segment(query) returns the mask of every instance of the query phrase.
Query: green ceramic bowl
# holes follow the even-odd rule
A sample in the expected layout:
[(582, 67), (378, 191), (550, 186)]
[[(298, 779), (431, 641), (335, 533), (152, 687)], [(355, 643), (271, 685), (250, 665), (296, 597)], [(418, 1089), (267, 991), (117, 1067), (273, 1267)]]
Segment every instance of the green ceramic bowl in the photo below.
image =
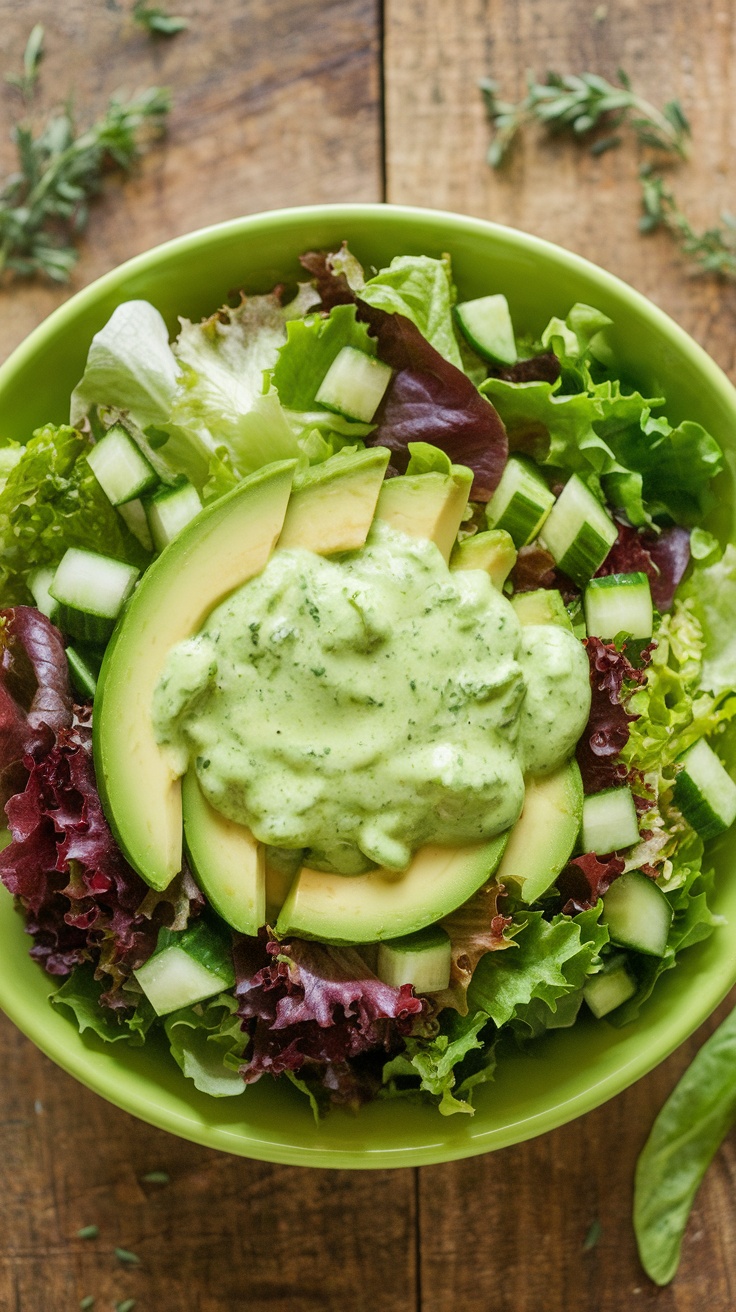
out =
[[(555, 1032), (501, 1065), (495, 1083), (479, 1090), (476, 1116), (443, 1118), (435, 1109), (398, 1101), (370, 1104), (356, 1116), (336, 1111), (316, 1126), (305, 1100), (289, 1086), (263, 1080), (239, 1097), (215, 1100), (195, 1092), (162, 1047), (131, 1048), (79, 1035), (74, 1024), (49, 1004), (50, 981), (30, 959), (21, 920), (4, 890), (0, 899), (0, 1006), (27, 1036), (65, 1070), (116, 1105), (172, 1133), (235, 1154), (289, 1164), (361, 1168), (427, 1164), (481, 1153), (541, 1134), (601, 1104), (656, 1066), (706, 1019), (736, 980), (736, 835), (731, 835), (714, 854), (719, 876), (717, 908), (728, 920), (708, 941), (686, 953), (680, 966), (665, 976), (638, 1022), (622, 1030), (583, 1020), (571, 1030)], [(649, 395), (666, 395), (669, 417), (703, 422), (730, 453), (730, 470), (736, 466), (736, 392), (710, 358), (664, 314), (624, 284), (576, 256), (523, 233), (447, 213), (357, 204), (285, 210), (231, 222), (180, 238), (130, 261), (72, 298), (35, 331), (0, 369), (0, 410), (4, 437), (24, 440), (42, 421), (67, 419), (70, 392), (81, 374), (91, 338), (121, 301), (140, 296), (154, 302), (174, 330), (178, 314), (196, 319), (214, 310), (234, 287), (263, 292), (298, 273), (297, 254), (311, 248), (333, 247), (345, 238), (365, 265), (383, 266), (397, 253), (450, 254), (462, 299), (498, 290), (507, 294), (518, 331), (540, 331), (552, 314), (564, 315), (576, 300), (594, 304), (614, 319), (613, 342), (623, 366)], [(732, 474), (723, 475), (718, 530), (733, 539), (736, 527)]]

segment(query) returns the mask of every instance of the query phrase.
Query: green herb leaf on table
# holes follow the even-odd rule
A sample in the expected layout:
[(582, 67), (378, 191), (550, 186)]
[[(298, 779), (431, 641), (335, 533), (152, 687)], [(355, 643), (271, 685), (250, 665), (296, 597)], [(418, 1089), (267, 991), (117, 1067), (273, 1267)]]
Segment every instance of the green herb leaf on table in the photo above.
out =
[(23, 57), (23, 70), (21, 74), (5, 73), (5, 81), (19, 90), (26, 101), (30, 101), (35, 91), (39, 72), (39, 66), (44, 54), (44, 45), (45, 31), (42, 24), (37, 23), (32, 29), (27, 41)]
[(112, 166), (128, 172), (143, 150), (148, 135), (160, 134), (171, 105), (167, 90), (153, 87), (126, 101), (112, 98), (104, 116), (86, 130), (79, 131), (70, 105), (49, 119), (37, 137), (29, 126), (19, 123), (13, 131), (20, 169), (6, 179), (0, 191), (0, 269), (25, 278), (40, 274), (59, 282), (67, 281), (77, 258), (75, 242), (88, 223), (90, 202), (102, 189), (105, 175)]
[(133, 20), (139, 26), (145, 29), (153, 36), (171, 37), (185, 30), (189, 27), (188, 19), (178, 16), (172, 16), (160, 7), (147, 5), (144, 0), (136, 0), (133, 10)]
[(679, 1265), (682, 1240), (696, 1193), (708, 1167), (724, 1138), (736, 1121), (736, 1014), (735, 1010), (703, 1045), (660, 1112), (639, 1158), (636, 1170), (633, 1220), (641, 1261), (649, 1277), (661, 1286), (670, 1283)]

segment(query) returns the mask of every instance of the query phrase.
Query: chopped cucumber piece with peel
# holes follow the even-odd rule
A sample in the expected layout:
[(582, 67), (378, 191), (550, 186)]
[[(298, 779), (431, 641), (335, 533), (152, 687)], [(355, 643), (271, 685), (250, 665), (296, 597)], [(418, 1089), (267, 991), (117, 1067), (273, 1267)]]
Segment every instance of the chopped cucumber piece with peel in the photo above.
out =
[(30, 574), (28, 578), (28, 587), (32, 595), (38, 610), (54, 623), (58, 615), (59, 604), (49, 591), (55, 572), (54, 568), (46, 567), (41, 567)]
[(492, 294), (459, 304), (455, 308), (455, 316), (466, 338), (479, 355), (491, 362), (507, 365), (514, 365), (518, 358), (512, 321), (506, 297), (502, 294)]
[(517, 593), (512, 597), (511, 602), (519, 622), (522, 626), (533, 625), (556, 625), (572, 631), (572, 622), (560, 592), (553, 589), (539, 589), (528, 592)]
[(393, 371), (387, 364), (351, 346), (345, 346), (340, 351), (330, 366), (316, 394), (316, 404), (345, 417), (367, 423), (371, 422), (388, 387)]
[(137, 568), (120, 561), (78, 548), (69, 548), (57, 568), (49, 589), (50, 595), (59, 603), (58, 622), (63, 631), (73, 637), (93, 643), (105, 643), (111, 636), (116, 620), (135, 585), (139, 572)]
[(202, 509), (202, 502), (196, 489), (188, 480), (184, 480), (170, 487), (164, 487), (152, 496), (146, 505), (146, 513), (151, 536), (156, 550), (161, 552)]
[(587, 629), (584, 616), (583, 604), (580, 597), (575, 597), (566, 607), (574, 635), (581, 640), (587, 636)]
[(191, 1005), (231, 987), (235, 981), (230, 944), (221, 932), (205, 921), (199, 920), (179, 933), (169, 930), (160, 931), (156, 951), (143, 965), (133, 972), (137, 981), (159, 1017)]
[(672, 908), (667, 898), (654, 881), (635, 869), (624, 873), (613, 882), (603, 898), (603, 922), (607, 925), (612, 942), (650, 956), (661, 957), (665, 954), (668, 935), (673, 916)]
[(412, 985), (416, 993), (425, 993), (441, 991), (449, 987), (452, 950), (450, 936), (441, 926), (433, 925), (416, 933), (379, 943), (376, 973), (385, 984), (398, 988), (406, 984)]
[(636, 992), (637, 984), (628, 971), (624, 954), (617, 953), (607, 960), (601, 971), (588, 979), (583, 988), (583, 996), (591, 1012), (597, 1019), (601, 1019), (629, 999)]
[(631, 846), (639, 840), (638, 818), (631, 790), (625, 786), (608, 789), (586, 796), (583, 805), (582, 828), (582, 844), (584, 852), (599, 854), (608, 854)]
[(117, 506), (117, 511), (130, 531), (148, 552), (153, 552), (154, 546), (144, 506), (141, 500), (136, 499)]
[(469, 570), (478, 569), (486, 571), (495, 587), (500, 591), (517, 560), (517, 551), (510, 536), (505, 530), (494, 530), (477, 533), (456, 544), (452, 552), (450, 563), (450, 570)]
[(736, 784), (706, 740), (702, 737), (679, 758), (680, 769), (676, 779), (673, 800), (688, 822), (704, 840), (717, 836), (729, 828), (736, 819)]
[(153, 489), (159, 481), (157, 474), (134, 440), (120, 422), (112, 426), (88, 454), (87, 460), (97, 480), (111, 503), (116, 506), (130, 501)]
[(617, 574), (591, 579), (585, 591), (584, 604), (587, 632), (605, 641), (613, 640), (619, 633), (625, 633), (634, 639), (650, 639), (653, 632), (653, 606), (649, 579), (644, 572)]
[(542, 543), (551, 553), (556, 563), (578, 586), (583, 587), (604, 561), (618, 535), (616, 526), (602, 505), (575, 473), (568, 481), (549, 513), (540, 536)]
[(88, 653), (84, 653), (69, 644), (66, 648), (66, 655), (72, 682), (77, 691), (86, 699), (94, 698), (101, 662), (101, 657)]
[(527, 545), (538, 535), (555, 501), (554, 495), (529, 460), (513, 456), (508, 460), (499, 484), (486, 508), (486, 517), (490, 527), (506, 530), (511, 536), (517, 549)]

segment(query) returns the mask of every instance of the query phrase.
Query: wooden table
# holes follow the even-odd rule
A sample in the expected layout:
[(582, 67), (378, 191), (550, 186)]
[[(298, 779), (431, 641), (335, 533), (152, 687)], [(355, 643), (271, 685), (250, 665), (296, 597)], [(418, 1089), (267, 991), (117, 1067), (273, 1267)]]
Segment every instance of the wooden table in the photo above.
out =
[[(736, 294), (712, 281), (690, 279), (666, 236), (638, 236), (635, 160), (627, 148), (599, 157), (528, 134), (503, 173), (495, 175), (483, 163), (488, 138), (475, 80), (489, 72), (516, 96), (526, 68), (614, 73), (620, 64), (657, 104), (676, 93), (692, 119), (695, 149), (677, 184), (697, 224), (705, 225), (733, 202), (728, 175), (736, 129), (736, 10), (730, 0), (522, 0), (384, 0), (276, 0), (170, 0), (191, 22), (190, 31), (170, 41), (150, 42), (118, 0), (0, 0), (0, 67), (16, 68), (32, 22), (45, 23), (48, 49), (38, 104), (41, 114), (73, 87), (81, 118), (99, 112), (110, 92), (164, 82), (176, 93), (168, 144), (148, 155), (134, 180), (112, 186), (96, 208), (71, 290), (158, 241), (199, 226), (273, 206), (325, 201), (380, 200), (443, 207), (508, 222), (566, 245), (621, 275), (675, 316), (729, 370), (734, 371)], [(731, 1189), (736, 1160), (731, 1144), (722, 1149), (697, 1200), (678, 1280), (667, 1291), (655, 1292), (638, 1267), (629, 1219), (634, 1161), (656, 1111), (713, 1022), (647, 1079), (584, 1119), (528, 1144), (460, 1164), (389, 1173), (308, 1172), (238, 1160), (178, 1141), (115, 1110), (56, 1069), (5, 1021), (1, 1023), (0, 1127), (0, 1310), (66, 1312), (93, 1293), (98, 1311), (135, 1297), (138, 1312), (451, 1312), (623, 1312), (656, 1302), (660, 1312), (729, 1312), (736, 1307), (736, 1206)], [(0, 340), (3, 355), (70, 292), (37, 284), (1, 294)], [(112, 1255), (116, 1244), (140, 1255), (140, 1268), (125, 1271)], [(8, 87), (0, 95), (6, 128), (17, 109), (17, 95)], [(140, 1177), (154, 1169), (168, 1172), (170, 1185), (144, 1185)], [(98, 1224), (99, 1240), (76, 1239), (79, 1226)], [(602, 1228), (595, 1248), (584, 1243), (594, 1221)], [(12, 147), (3, 142), (0, 154), (7, 171), (12, 167)]]

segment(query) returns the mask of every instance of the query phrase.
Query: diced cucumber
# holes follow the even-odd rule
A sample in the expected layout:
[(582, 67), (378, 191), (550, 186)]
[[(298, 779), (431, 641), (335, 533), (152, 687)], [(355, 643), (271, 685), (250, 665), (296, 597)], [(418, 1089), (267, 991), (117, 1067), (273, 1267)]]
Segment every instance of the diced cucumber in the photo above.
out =
[(579, 477), (573, 473), (547, 516), (541, 535), (542, 544), (549, 550), (558, 566), (580, 587), (584, 586), (604, 561), (617, 537), (617, 528), (608, 513)]
[(704, 840), (714, 837), (728, 829), (736, 819), (736, 784), (706, 740), (702, 737), (679, 758), (680, 769), (676, 778), (673, 799), (687, 821)]
[(133, 972), (138, 982), (157, 1014), (161, 1016), (195, 1003), (231, 987), (235, 981), (229, 937), (205, 921), (199, 919), (180, 933), (165, 929), (160, 931), (156, 951), (143, 965)]
[(477, 353), (490, 362), (512, 365), (518, 360), (513, 326), (507, 300), (503, 294), (493, 294), (462, 303), (455, 307), (455, 315), (464, 334)]
[(72, 682), (77, 691), (86, 699), (94, 698), (101, 662), (100, 657), (88, 652), (83, 652), (68, 644), (66, 648), (66, 655)]
[(617, 574), (591, 579), (585, 591), (584, 603), (587, 633), (609, 642), (622, 632), (634, 639), (650, 639), (653, 631), (653, 607), (649, 579), (644, 572)]
[(142, 545), (146, 551), (152, 552), (154, 548), (153, 541), (147, 519), (145, 508), (141, 500), (135, 499), (117, 507), (118, 512), (128, 528)]
[(446, 931), (439, 925), (435, 925), (397, 939), (382, 941), (379, 946), (376, 972), (379, 978), (388, 985), (398, 988), (406, 984), (411, 984), (417, 993), (437, 992), (447, 988), (450, 980), (451, 964), (451, 940)]
[(49, 591), (55, 572), (54, 568), (41, 567), (31, 573), (28, 578), (28, 586), (38, 610), (55, 623), (58, 615), (59, 605)]
[(634, 801), (630, 788), (625, 786), (611, 788), (586, 796), (583, 803), (582, 836), (583, 851), (598, 854), (606, 854), (629, 847), (639, 840), (638, 818)]
[(88, 454), (87, 461), (110, 502), (115, 506), (128, 502), (153, 489), (159, 480), (155, 471), (134, 440), (121, 423), (115, 423)]
[(554, 495), (530, 461), (512, 455), (507, 463), (498, 486), (486, 508), (486, 515), (489, 526), (499, 529), (505, 529), (511, 536), (516, 547), (520, 548), (528, 544), (538, 535), (555, 501)]
[(78, 548), (69, 548), (57, 568), (49, 589), (50, 595), (59, 603), (58, 622), (63, 631), (73, 637), (93, 643), (104, 643), (111, 637), (115, 622), (139, 575), (138, 569), (123, 562)]
[(328, 370), (316, 394), (316, 404), (345, 417), (367, 423), (371, 422), (388, 387), (393, 372), (389, 366), (376, 358), (347, 345), (341, 349)]
[(517, 553), (510, 535), (502, 530), (491, 530), (478, 533), (457, 543), (453, 549), (450, 561), (450, 570), (469, 570), (476, 569), (485, 570), (489, 575), (494, 586), (501, 591), (506, 580), (517, 559)]
[(588, 979), (583, 988), (583, 996), (591, 1012), (597, 1019), (601, 1019), (633, 996), (637, 986), (627, 968), (625, 954), (617, 953), (608, 959), (601, 971)]
[(613, 882), (603, 898), (603, 920), (608, 928), (611, 941), (620, 946), (627, 947), (647, 955), (662, 957), (665, 953), (668, 935), (673, 916), (672, 908), (667, 898), (654, 881), (635, 869), (624, 873)]
[(155, 549), (161, 552), (202, 509), (202, 502), (196, 489), (188, 480), (184, 479), (172, 486), (163, 487), (146, 502), (146, 514)]
[(572, 630), (572, 624), (566, 607), (559, 591), (552, 589), (539, 589), (515, 594), (511, 599), (512, 606), (521, 625), (555, 625)]

